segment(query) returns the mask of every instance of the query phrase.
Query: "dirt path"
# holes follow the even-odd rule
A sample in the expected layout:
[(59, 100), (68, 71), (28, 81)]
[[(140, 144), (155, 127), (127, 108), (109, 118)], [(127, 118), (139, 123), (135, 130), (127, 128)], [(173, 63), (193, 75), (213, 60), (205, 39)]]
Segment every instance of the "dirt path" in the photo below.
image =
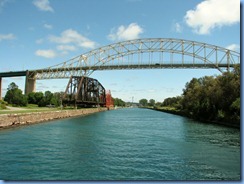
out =
[(1, 111), (10, 111), (8, 110), (12, 111), (16, 111), (27, 110), (25, 108), (21, 108), (17, 107), (5, 106), (8, 108)]

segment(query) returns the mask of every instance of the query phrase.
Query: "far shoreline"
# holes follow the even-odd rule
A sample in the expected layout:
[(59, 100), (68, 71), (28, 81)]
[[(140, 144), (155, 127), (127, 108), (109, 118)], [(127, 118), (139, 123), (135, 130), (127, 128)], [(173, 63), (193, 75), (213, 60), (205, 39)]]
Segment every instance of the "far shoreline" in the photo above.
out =
[(213, 124), (229, 127), (233, 128), (240, 129), (240, 122), (239, 124), (235, 123), (236, 124), (226, 122), (210, 121), (209, 121), (202, 119), (195, 119), (191, 117), (184, 112), (182, 111), (178, 111), (167, 109), (168, 110), (164, 109), (152, 108), (146, 107), (142, 107), (144, 108), (157, 111), (177, 115), (188, 118), (208, 124)]

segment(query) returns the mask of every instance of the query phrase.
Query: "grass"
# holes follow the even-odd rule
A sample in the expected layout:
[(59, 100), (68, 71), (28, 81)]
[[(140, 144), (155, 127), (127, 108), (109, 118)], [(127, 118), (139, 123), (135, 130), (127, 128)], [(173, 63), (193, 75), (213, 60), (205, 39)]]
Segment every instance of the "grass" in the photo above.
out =
[(174, 107), (166, 106), (162, 106), (164, 107), (157, 107), (157, 109), (168, 110), (173, 111), (177, 111), (179, 110)]
[(28, 113), (37, 112), (52, 111), (56, 111), (61, 109), (59, 108), (47, 108), (43, 107), (45, 108), (31, 109), (22, 108), (24, 109), (22, 110), (0, 110), (0, 114), (9, 114), (24, 113)]
[[(62, 109), (59, 107), (50, 108), (48, 107), (38, 107), (38, 105), (34, 104), (29, 104), (25, 107), (17, 107), (21, 110), (16, 110), (4, 109), (0, 109), (0, 115), (3, 114), (9, 114), (26, 113), (38, 112), (53, 111), (57, 111)], [(77, 110), (72, 107), (68, 106), (69, 107), (66, 107), (62, 110)], [(81, 109), (85, 109), (87, 108), (83, 108)], [(79, 107), (78, 110), (80, 109)]]
[[(25, 107), (16, 107), (20, 110), (3, 109), (0, 109), (0, 114), (9, 114), (24, 113), (40, 112), (49, 111), (56, 111), (61, 109), (59, 107), (57, 108), (40, 107), (37, 106), (39, 105), (33, 104), (29, 104)], [(15, 106), (9, 105), (10, 107), (14, 107)]]

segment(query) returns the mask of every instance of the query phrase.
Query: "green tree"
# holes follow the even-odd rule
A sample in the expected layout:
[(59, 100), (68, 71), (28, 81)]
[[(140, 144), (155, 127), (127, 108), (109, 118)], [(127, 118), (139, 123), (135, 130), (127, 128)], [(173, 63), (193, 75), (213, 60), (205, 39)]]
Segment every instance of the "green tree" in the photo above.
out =
[(154, 106), (155, 104), (155, 100), (154, 99), (150, 99), (148, 105), (150, 106)]
[(159, 107), (163, 105), (162, 104), (161, 102), (156, 102), (155, 106)]
[(125, 102), (121, 99), (117, 98), (113, 98), (114, 106), (119, 106), (124, 107), (125, 106)]
[(36, 100), (35, 96), (35, 92), (30, 92), (28, 95), (28, 103), (32, 104), (36, 104), (37, 103)]
[(28, 103), (27, 96), (22, 94), (22, 90), (18, 89), (18, 86), (13, 82), (8, 86), (7, 91), (7, 92), (4, 98), (4, 101), (9, 102), (7, 103), (12, 104), (16, 106), (26, 106)]
[(236, 66), (233, 71), (224, 73), (216, 77), (210, 76), (206, 76), (198, 79), (194, 78), (189, 82), (187, 83), (183, 92), (181, 103), (183, 109), (191, 115), (196, 118), (208, 120), (212, 121), (219, 120), (229, 122), (238, 122), (240, 119), (240, 66)]
[(44, 98), (44, 94), (41, 92), (36, 92), (35, 95), (36, 104), (37, 104)]
[(141, 99), (140, 101), (139, 99), (139, 104), (141, 104), (143, 106), (147, 106), (148, 104), (148, 100), (146, 99)]
[[(53, 95), (51, 91), (45, 91), (44, 94), (43, 98), (40, 98), (42, 99), (38, 102), (38, 106), (40, 107), (44, 107), (51, 104), (51, 101), (53, 97)], [(39, 95), (41, 96), (40, 93)]]
[(44, 96), (42, 92), (36, 93), (36, 99), (38, 103), (38, 104), (39, 107), (43, 107), (49, 105), (55, 105), (56, 107), (60, 105), (61, 103), (61, 96), (64, 94), (60, 92), (53, 93), (50, 91), (45, 91)]
[(5, 107), (9, 104), (3, 100), (0, 100), (0, 109), (6, 109), (8, 107)]
[(45, 96), (45, 100), (47, 104), (51, 104), (51, 100), (53, 97), (53, 93), (50, 91), (45, 91), (44, 96)]
[(180, 96), (176, 96), (178, 97), (171, 97), (164, 99), (164, 100), (161, 106), (165, 106), (172, 107), (179, 109), (181, 109), (182, 97)]

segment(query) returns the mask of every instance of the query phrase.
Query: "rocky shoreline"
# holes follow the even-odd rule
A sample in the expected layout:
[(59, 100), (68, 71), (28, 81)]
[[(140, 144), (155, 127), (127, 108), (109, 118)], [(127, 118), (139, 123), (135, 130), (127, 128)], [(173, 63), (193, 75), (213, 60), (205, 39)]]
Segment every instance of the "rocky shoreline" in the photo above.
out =
[(105, 111), (108, 109), (106, 108), (91, 108), (89, 109), (67, 110), (50, 111), (42, 112), (23, 113), (9, 114), (4, 114), (0, 115), (0, 129), (14, 127), (22, 125), (27, 125), (32, 124), (49, 121), (57, 119), (60, 119), (72, 117), (84, 115), (87, 115), (99, 112)]

